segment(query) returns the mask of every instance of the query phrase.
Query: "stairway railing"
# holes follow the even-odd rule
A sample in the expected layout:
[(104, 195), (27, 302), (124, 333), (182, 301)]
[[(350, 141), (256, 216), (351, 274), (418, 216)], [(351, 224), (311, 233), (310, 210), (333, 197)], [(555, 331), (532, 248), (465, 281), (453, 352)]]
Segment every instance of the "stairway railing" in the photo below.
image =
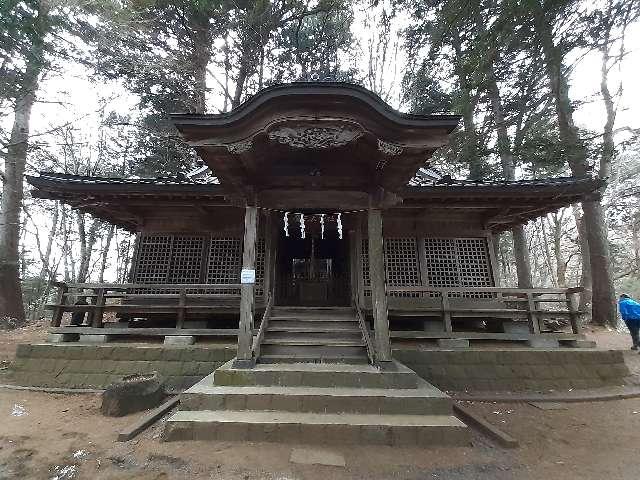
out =
[(268, 294), (264, 312), (258, 332), (257, 336), (254, 339), (252, 347), (252, 352), (253, 359), (257, 361), (260, 355), (261, 344), (264, 339), (270, 318), (273, 305), (273, 296), (270, 291)]
[(354, 295), (352, 299), (352, 303), (358, 322), (366, 348), (369, 362), (372, 366), (376, 364), (375, 351), (371, 337), (370, 331), (363, 314), (360, 308), (358, 301), (358, 296)]

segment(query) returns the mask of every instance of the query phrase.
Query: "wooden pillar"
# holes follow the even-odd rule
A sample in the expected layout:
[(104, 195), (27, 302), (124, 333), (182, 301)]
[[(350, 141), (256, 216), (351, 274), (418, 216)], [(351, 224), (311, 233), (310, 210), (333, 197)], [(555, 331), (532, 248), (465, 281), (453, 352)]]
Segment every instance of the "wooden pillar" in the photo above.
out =
[(370, 208), (368, 214), (368, 234), (369, 256), (369, 269), (371, 284), (372, 302), (374, 321), (375, 337), (376, 357), (379, 362), (387, 362), (392, 360), (391, 355), (389, 332), (387, 300), (386, 295), (384, 263), (384, 249), (382, 227), (382, 213), (380, 209), (376, 209)]
[[(238, 344), (236, 366), (241, 367), (251, 367), (253, 364), (252, 353), (252, 338), (254, 307), (255, 270), (256, 262), (256, 244), (257, 222), (257, 208), (253, 206), (247, 206), (245, 210), (244, 230), (243, 253), (241, 281), (240, 318), (238, 332)], [(249, 281), (252, 274), (253, 276), (253, 282)]]
[(364, 301), (365, 297), (364, 288), (364, 283), (362, 267), (362, 220), (359, 214), (358, 215), (353, 238), (354, 240), (354, 247), (353, 251), (355, 256), (354, 261), (354, 266), (356, 286), (359, 304), (362, 309), (365, 306)]

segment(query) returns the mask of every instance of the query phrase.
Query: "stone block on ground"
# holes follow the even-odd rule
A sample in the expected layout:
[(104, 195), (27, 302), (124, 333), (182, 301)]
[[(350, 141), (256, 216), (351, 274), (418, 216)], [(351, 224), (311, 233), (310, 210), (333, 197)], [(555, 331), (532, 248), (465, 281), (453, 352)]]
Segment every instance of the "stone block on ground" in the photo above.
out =
[(534, 337), (527, 340), (527, 346), (533, 348), (559, 348), (559, 342), (557, 339), (551, 338), (538, 337)]
[(572, 348), (596, 348), (596, 342), (592, 340), (572, 340), (567, 342), (566, 341), (566, 345)]
[(195, 336), (179, 335), (172, 335), (164, 337), (164, 345), (171, 345), (180, 346), (193, 345), (195, 342)]
[(78, 340), (79, 336), (78, 334), (54, 334), (50, 333), (47, 337), (47, 343), (56, 343), (73, 342)]
[(117, 417), (144, 410), (156, 407), (162, 402), (166, 395), (165, 390), (164, 379), (156, 373), (149, 374), (135, 374), (122, 377), (121, 379), (108, 386), (102, 395), (102, 400), (101, 411), (106, 416)]
[(89, 343), (96, 344), (107, 343), (112, 340), (112, 335), (100, 334), (80, 334), (79, 339), (80, 343)]
[(438, 339), (438, 347), (443, 348), (469, 348), (469, 340), (461, 338), (450, 338), (448, 339)]

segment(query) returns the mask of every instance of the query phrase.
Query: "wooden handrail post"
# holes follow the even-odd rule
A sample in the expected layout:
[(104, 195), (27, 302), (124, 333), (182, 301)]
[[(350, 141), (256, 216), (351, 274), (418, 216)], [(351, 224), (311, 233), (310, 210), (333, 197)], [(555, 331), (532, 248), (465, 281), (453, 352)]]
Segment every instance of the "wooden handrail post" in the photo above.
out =
[(60, 282), (56, 282), (55, 286), (58, 288), (57, 306), (55, 307), (53, 311), (50, 325), (53, 327), (58, 327), (61, 325), (62, 317), (65, 311), (64, 306), (66, 302), (66, 295), (69, 289), (66, 283)]
[(530, 292), (526, 292), (527, 300), (527, 313), (530, 333), (536, 334), (540, 334), (540, 328), (538, 319), (538, 315), (536, 313), (536, 307), (535, 302), (533, 298), (533, 294)]
[(580, 315), (578, 309), (578, 302), (577, 297), (578, 293), (576, 292), (567, 291), (566, 295), (567, 303), (567, 307), (569, 311), (569, 317), (572, 330), (573, 334), (580, 334), (580, 324), (579, 326)]
[(180, 329), (184, 328), (185, 317), (186, 313), (186, 309), (187, 299), (186, 288), (182, 288), (179, 293), (179, 297), (178, 314), (177, 319), (176, 328)]
[(97, 288), (93, 290), (96, 294), (93, 311), (92, 315), (91, 322), (92, 327), (97, 328), (103, 328), (103, 316), (105, 301), (105, 288)]
[(443, 324), (445, 332), (453, 332), (452, 326), (452, 322), (450, 305), (449, 298), (449, 291), (442, 291), (441, 295), (441, 299), (443, 316)]

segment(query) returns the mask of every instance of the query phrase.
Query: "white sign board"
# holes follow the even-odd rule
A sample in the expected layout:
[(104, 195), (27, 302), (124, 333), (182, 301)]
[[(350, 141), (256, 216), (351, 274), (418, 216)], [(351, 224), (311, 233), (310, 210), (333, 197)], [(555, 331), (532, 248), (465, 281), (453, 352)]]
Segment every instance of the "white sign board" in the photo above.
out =
[(255, 269), (242, 269), (240, 278), (241, 280), (241, 284), (254, 284), (256, 276)]

